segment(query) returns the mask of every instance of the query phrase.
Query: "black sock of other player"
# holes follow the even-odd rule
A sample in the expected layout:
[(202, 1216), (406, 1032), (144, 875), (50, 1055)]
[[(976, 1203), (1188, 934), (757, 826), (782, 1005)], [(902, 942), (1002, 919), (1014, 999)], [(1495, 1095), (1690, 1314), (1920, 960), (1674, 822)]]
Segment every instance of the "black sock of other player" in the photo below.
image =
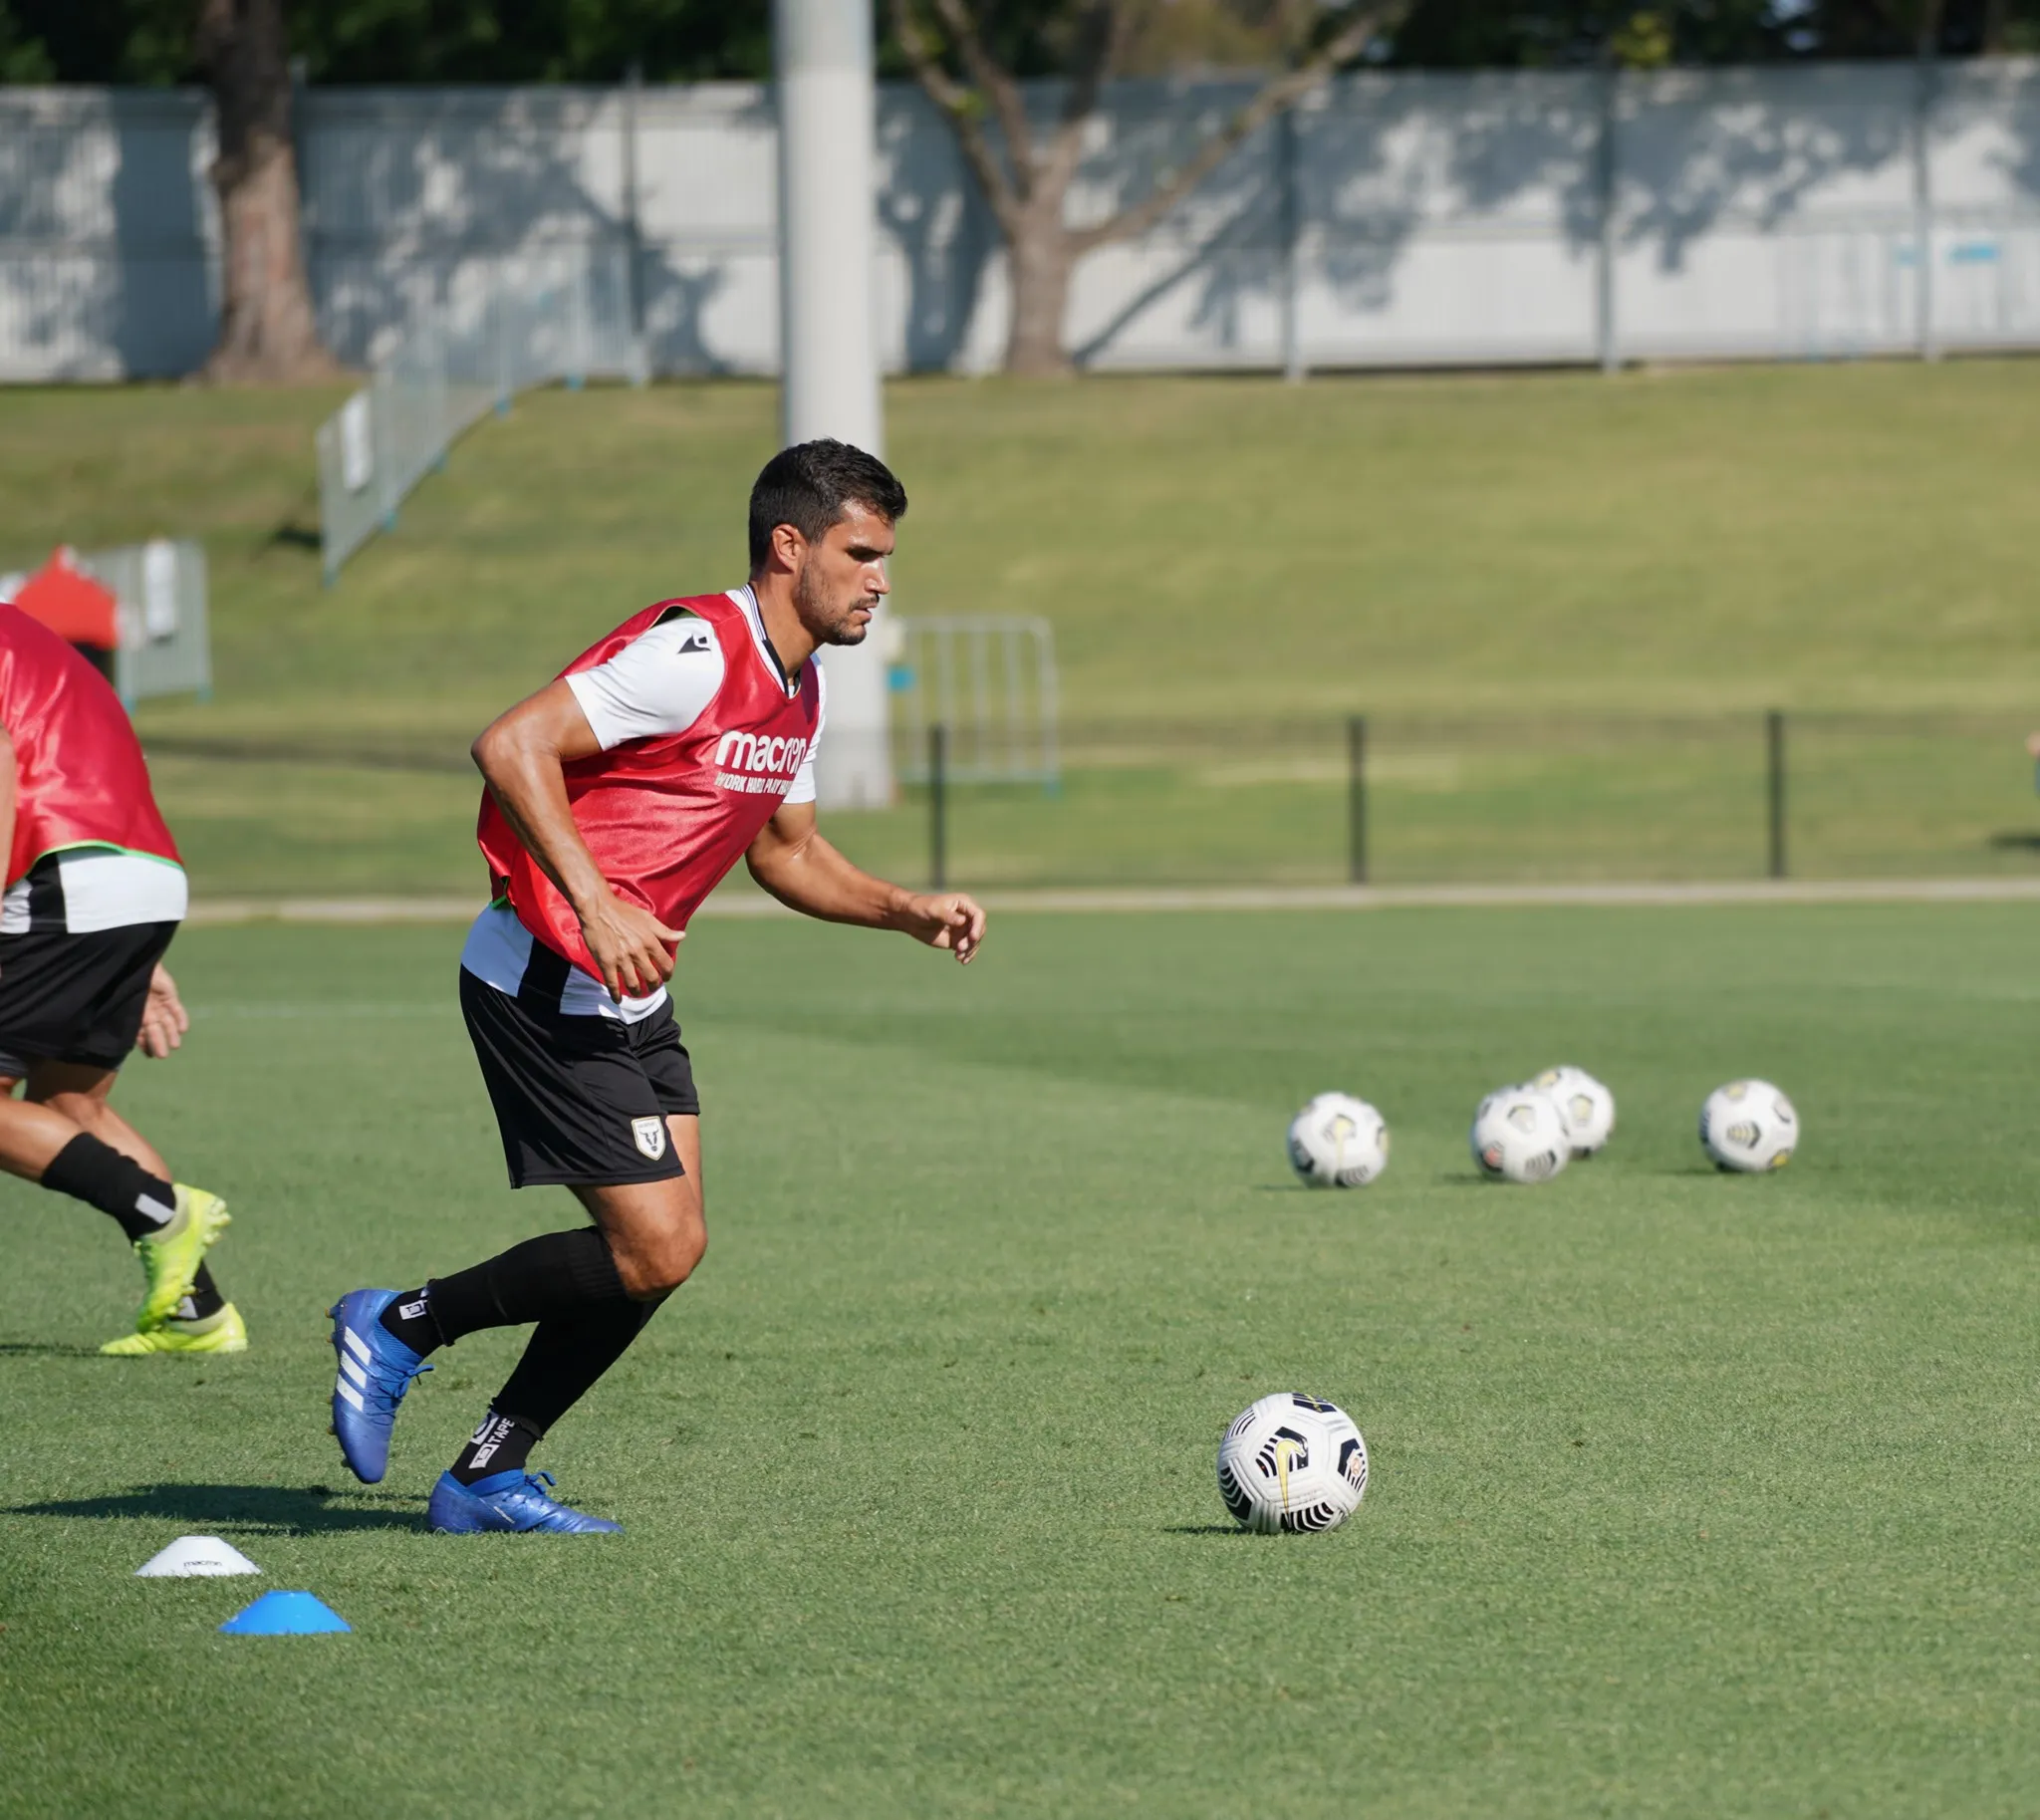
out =
[(201, 1263), (193, 1281), (192, 1289), (179, 1305), (174, 1318), (186, 1321), (203, 1320), (219, 1312), (225, 1306), (225, 1299), (212, 1278), (206, 1265)]
[(41, 1186), (87, 1201), (116, 1220), (130, 1241), (158, 1231), (175, 1216), (176, 1200), (174, 1185), (147, 1172), (136, 1162), (91, 1135), (83, 1132), (62, 1149), (43, 1173)]
[(463, 1272), (432, 1280), (418, 1290), (395, 1297), (381, 1317), (384, 1329), (422, 1355), (477, 1330), (585, 1314), (614, 1303), (631, 1305), (607, 1243), (598, 1229), (592, 1227), (533, 1238)]
[(543, 1430), (519, 1418), (502, 1415), (493, 1406), (449, 1470), (460, 1483), (469, 1485), (497, 1473), (524, 1469), (532, 1447), (542, 1437)]

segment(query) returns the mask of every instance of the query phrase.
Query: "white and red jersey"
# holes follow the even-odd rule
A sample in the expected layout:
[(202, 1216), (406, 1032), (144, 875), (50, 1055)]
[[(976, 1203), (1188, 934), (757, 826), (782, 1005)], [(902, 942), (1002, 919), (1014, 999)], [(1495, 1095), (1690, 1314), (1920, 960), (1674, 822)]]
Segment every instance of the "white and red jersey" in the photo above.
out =
[(183, 918), (188, 888), (176, 848), (155, 804), (138, 738), (113, 688), (92, 664), (59, 636), (13, 605), (0, 604), (0, 719), (15, 750), (16, 816), (0, 908), (0, 935), (49, 928), (79, 933)]
[[(679, 930), (783, 803), (814, 800), (814, 757), (825, 719), (822, 674), (812, 656), (789, 676), (767, 637), (754, 594), (748, 589), (667, 602), (643, 610), (592, 647), (562, 672), (604, 750), (565, 766), (567, 793), (578, 831), (614, 891)], [(659, 1007), (664, 991), (615, 1004), (603, 987), (572, 908), (519, 841), (491, 795), (484, 794), (477, 836), (497, 899), (471, 930), (461, 964), (486, 982), (516, 994), (528, 985), (534, 940), (574, 964), (557, 1002), (560, 1011), (636, 1020)]]

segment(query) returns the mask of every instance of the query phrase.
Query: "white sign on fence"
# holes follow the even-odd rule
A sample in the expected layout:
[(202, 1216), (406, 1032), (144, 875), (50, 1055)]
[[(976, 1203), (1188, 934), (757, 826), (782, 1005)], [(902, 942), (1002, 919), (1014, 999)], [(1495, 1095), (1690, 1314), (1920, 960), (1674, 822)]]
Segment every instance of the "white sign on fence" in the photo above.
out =
[(349, 494), (359, 494), (368, 487), (374, 475), (373, 432), (370, 395), (359, 391), (348, 399), (339, 412), (339, 437), (342, 484)]
[(178, 554), (176, 546), (167, 539), (154, 539), (142, 548), (142, 622), (145, 636), (152, 644), (174, 639), (179, 627), (178, 589)]

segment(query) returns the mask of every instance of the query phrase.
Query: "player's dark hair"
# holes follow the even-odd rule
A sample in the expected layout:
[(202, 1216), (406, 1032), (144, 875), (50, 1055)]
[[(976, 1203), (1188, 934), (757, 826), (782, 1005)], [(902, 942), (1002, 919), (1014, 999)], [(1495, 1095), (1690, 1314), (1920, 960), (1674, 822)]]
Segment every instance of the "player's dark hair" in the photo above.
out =
[(895, 523), (907, 511), (906, 491), (883, 461), (857, 447), (825, 437), (785, 448), (767, 463), (754, 483), (749, 502), (749, 555), (752, 573), (760, 572), (770, 560), (772, 533), (778, 525), (790, 524), (811, 542), (821, 539), (853, 503)]

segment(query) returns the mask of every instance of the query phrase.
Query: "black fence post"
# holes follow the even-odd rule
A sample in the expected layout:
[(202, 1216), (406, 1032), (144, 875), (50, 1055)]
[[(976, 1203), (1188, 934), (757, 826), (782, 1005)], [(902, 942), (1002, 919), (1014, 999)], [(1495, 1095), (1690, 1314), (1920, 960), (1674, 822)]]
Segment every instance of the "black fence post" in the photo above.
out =
[(1770, 710), (1766, 716), (1767, 771), (1768, 777), (1768, 877), (1781, 880), (1788, 876), (1786, 833), (1786, 772), (1785, 717), (1782, 711)]
[(1367, 780), (1366, 767), (1368, 725), (1366, 715), (1355, 714), (1348, 718), (1348, 816), (1349, 880), (1356, 886), (1367, 885), (1369, 876)]
[(944, 889), (946, 877), (946, 787), (947, 729), (945, 724), (938, 722), (929, 726), (927, 736), (927, 754), (929, 797), (929, 867), (930, 889), (938, 892)]

